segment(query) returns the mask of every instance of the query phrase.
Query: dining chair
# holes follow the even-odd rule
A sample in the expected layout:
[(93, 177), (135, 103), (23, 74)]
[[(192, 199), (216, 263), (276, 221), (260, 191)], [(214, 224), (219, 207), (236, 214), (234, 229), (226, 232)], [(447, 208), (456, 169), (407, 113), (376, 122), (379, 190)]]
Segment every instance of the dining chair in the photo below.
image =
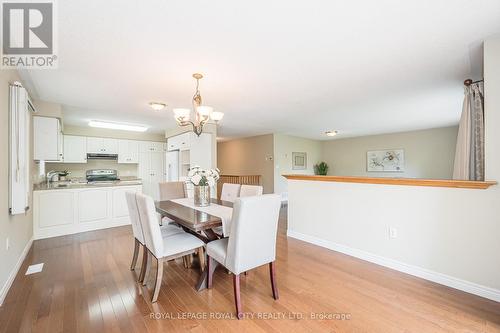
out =
[(263, 188), (262, 186), (252, 185), (242, 185), (240, 191), (240, 197), (257, 196), (259, 196), (263, 194)]
[(269, 264), (272, 291), (275, 301), (279, 298), (276, 280), (276, 270), (275, 266), (276, 252), (276, 241), (279, 212), (281, 204), (280, 196), (275, 194), (239, 198), (234, 202), (230, 234), (229, 237), (213, 241), (207, 244), (207, 288), (212, 288), (213, 270), (210, 266), (214, 265), (213, 260), (222, 265), (233, 274), (233, 283), (236, 311), (239, 320), (241, 318), (242, 310), (240, 294), (240, 274), (262, 265)]
[(222, 189), (220, 198), (221, 200), (230, 202), (234, 202), (239, 195), (241, 186), (240, 184), (226, 183), (222, 184)]
[(151, 197), (138, 193), (136, 196), (141, 225), (143, 230), (144, 238), (147, 250), (146, 252), (157, 260), (157, 268), (152, 303), (156, 302), (158, 297), (162, 281), (164, 262), (195, 253), (197, 249), (199, 256), (203, 255), (205, 243), (195, 236), (185, 232), (167, 236), (162, 235), (156, 216), (156, 211), (154, 201)]
[[(138, 279), (141, 283), (143, 281), (145, 274), (146, 264), (147, 256), (146, 258), (147, 251), (145, 247), (144, 235), (141, 224), (138, 209), (136, 197), (136, 192), (128, 191), (125, 194), (128, 209), (134, 237), (134, 251), (130, 269), (135, 270), (140, 249), (142, 246), (143, 252), (143, 257), (141, 269), (140, 274)], [(160, 227), (160, 231), (163, 236), (168, 236), (173, 235), (179, 233), (185, 233), (182, 229), (172, 225), (166, 225)]]
[(163, 182), (159, 183), (160, 195), (160, 200), (163, 201), (176, 199), (185, 198), (186, 196), (186, 192), (185, 183), (181, 181), (178, 181), (174, 182)]

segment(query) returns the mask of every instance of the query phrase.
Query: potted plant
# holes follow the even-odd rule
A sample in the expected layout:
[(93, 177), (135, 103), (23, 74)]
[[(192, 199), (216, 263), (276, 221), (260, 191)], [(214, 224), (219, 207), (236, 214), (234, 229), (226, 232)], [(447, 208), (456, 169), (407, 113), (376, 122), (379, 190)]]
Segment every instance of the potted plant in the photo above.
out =
[(202, 207), (210, 205), (210, 188), (214, 186), (220, 177), (219, 173), (219, 169), (203, 169), (199, 166), (195, 166), (190, 168), (188, 174), (188, 181), (194, 185), (194, 205)]
[(329, 168), (326, 162), (320, 162), (314, 166), (314, 170), (316, 175), (327, 175), (328, 169)]

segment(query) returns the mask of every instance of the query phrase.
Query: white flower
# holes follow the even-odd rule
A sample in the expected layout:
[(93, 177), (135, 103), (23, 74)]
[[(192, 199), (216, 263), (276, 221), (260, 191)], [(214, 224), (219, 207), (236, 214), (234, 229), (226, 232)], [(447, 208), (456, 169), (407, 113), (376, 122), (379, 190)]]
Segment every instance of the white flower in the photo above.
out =
[(215, 185), (215, 179), (213, 177), (209, 176), (210, 177), (207, 177), (208, 184), (211, 188), (212, 187)]
[(200, 182), (202, 178), (199, 174), (195, 174), (195, 175), (191, 177), (191, 182), (195, 185), (199, 185)]

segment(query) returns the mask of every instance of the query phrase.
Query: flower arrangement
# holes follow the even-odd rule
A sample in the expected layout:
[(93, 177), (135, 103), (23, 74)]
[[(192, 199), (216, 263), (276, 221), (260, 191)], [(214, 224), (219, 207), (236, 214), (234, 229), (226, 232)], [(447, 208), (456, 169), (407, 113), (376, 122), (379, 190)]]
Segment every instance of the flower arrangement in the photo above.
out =
[(198, 186), (208, 186), (213, 187), (220, 178), (220, 170), (216, 168), (217, 169), (203, 169), (199, 166), (195, 166), (190, 168), (188, 174), (188, 179), (193, 185)]

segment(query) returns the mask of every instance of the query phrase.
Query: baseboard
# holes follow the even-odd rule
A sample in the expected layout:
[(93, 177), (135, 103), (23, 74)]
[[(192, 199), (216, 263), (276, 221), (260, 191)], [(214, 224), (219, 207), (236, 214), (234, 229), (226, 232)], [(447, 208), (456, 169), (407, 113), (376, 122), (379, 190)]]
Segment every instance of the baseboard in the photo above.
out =
[(482, 297), (498, 302), (500, 302), (500, 290), (484, 286), (471, 282), (433, 271), (377, 255), (368, 252), (332, 242), (313, 236), (308, 235), (291, 230), (287, 230), (287, 236), (339, 252), (367, 261), (386, 267), (430, 281)]
[(33, 238), (31, 238), (26, 245), (21, 254), (18, 260), (18, 261), (12, 270), (7, 280), (0, 290), (0, 305), (1, 307), (3, 303), (8, 292), (14, 281), (16, 276), (24, 261), (31, 247), (33, 242)]

